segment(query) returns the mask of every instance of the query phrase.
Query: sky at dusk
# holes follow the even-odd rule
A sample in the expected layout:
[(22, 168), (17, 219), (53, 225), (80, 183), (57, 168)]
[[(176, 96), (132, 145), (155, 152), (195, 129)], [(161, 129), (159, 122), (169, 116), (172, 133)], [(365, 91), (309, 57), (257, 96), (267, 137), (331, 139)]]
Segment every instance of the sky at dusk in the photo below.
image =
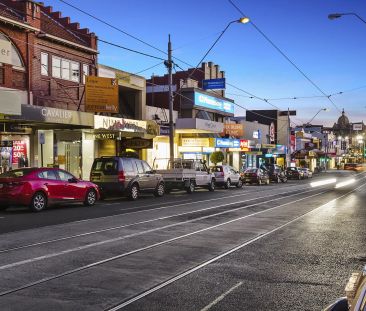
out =
[[(366, 24), (352, 14), (335, 20), (330, 20), (326, 17), (331, 13), (355, 13), (366, 20), (366, 0), (231, 0), (254, 22), (246, 24), (232, 24), (205, 60), (220, 64), (220, 69), (225, 71), (227, 82), (226, 97), (234, 99), (237, 104), (247, 109), (289, 109), (297, 111), (297, 116), (292, 119), (294, 125), (308, 122), (322, 108), (329, 108), (327, 112), (321, 111), (311, 123), (316, 124), (333, 125), (340, 115), (340, 111), (344, 109), (351, 122), (366, 121)], [(76, 22), (96, 33), (99, 38), (164, 59), (168, 56), (159, 50), (167, 51), (167, 38), (170, 33), (173, 47), (173, 56), (177, 65), (184, 69), (188, 68), (187, 64), (196, 65), (229, 22), (240, 18), (241, 14), (226, 0), (149, 1), (145, 0), (64, 0), (69, 3), (150, 44), (153, 48), (134, 39), (80, 12), (58, 0), (44, 0), (45, 5), (52, 5), (55, 11), (59, 10), (66, 16), (70, 16), (72, 22)], [(133, 73), (140, 72), (157, 64), (157, 66), (139, 74), (147, 78), (167, 73), (162, 61), (123, 50), (100, 42), (99, 47), (99, 63), (107, 65)], [(267, 39), (271, 40), (298, 68), (297, 70)], [(245, 110), (236, 106), (235, 115), (245, 115)], [(249, 93), (263, 99), (250, 98)], [(301, 74), (300, 69), (313, 83)]]

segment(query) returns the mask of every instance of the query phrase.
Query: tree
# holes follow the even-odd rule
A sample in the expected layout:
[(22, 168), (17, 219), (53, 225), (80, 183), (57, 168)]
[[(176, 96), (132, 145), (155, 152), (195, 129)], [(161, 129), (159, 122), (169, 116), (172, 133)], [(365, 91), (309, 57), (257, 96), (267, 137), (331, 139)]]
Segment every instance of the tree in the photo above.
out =
[(224, 155), (222, 151), (216, 151), (212, 153), (211, 153), (210, 157), (210, 161), (214, 163), (216, 165), (218, 164), (216, 163), (222, 162), (224, 159)]
[(307, 163), (305, 159), (304, 161), (303, 159), (299, 161), (300, 166), (302, 167), (306, 167)]

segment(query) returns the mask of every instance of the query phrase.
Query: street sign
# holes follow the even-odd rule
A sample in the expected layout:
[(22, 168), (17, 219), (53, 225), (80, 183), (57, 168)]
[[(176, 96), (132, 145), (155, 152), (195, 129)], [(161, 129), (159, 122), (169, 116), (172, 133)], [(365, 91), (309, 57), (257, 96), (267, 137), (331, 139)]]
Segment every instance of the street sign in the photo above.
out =
[(40, 134), (39, 132), (39, 144), (43, 145), (44, 143), (45, 145), (45, 134), (41, 132)]
[(204, 80), (202, 81), (202, 85), (204, 90), (211, 89), (224, 89), (226, 88), (225, 81), (226, 83), (225, 78), (221, 78), (217, 79), (210, 79)]

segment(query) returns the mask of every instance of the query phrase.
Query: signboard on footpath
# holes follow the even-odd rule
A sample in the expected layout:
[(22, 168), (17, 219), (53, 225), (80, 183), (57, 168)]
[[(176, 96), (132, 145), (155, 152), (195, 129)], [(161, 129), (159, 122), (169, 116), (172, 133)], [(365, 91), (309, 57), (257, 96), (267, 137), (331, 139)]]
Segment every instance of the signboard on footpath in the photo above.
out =
[(118, 113), (119, 109), (119, 95), (118, 84), (117, 79), (92, 76), (87, 76), (85, 84), (85, 107), (87, 112), (101, 112)]

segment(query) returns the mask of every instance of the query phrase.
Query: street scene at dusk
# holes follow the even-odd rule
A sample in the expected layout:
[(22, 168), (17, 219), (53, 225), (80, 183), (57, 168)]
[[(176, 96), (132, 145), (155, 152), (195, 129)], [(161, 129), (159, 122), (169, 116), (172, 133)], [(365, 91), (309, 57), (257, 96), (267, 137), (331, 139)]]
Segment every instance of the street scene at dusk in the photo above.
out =
[(275, 2), (233, 0), (172, 2), (148, 1), (0, 0), (0, 311), (37, 310), (96, 310), (176, 311), (275, 310), (366, 311), (366, 101), (365, 63), (366, 3), (360, 0)]

